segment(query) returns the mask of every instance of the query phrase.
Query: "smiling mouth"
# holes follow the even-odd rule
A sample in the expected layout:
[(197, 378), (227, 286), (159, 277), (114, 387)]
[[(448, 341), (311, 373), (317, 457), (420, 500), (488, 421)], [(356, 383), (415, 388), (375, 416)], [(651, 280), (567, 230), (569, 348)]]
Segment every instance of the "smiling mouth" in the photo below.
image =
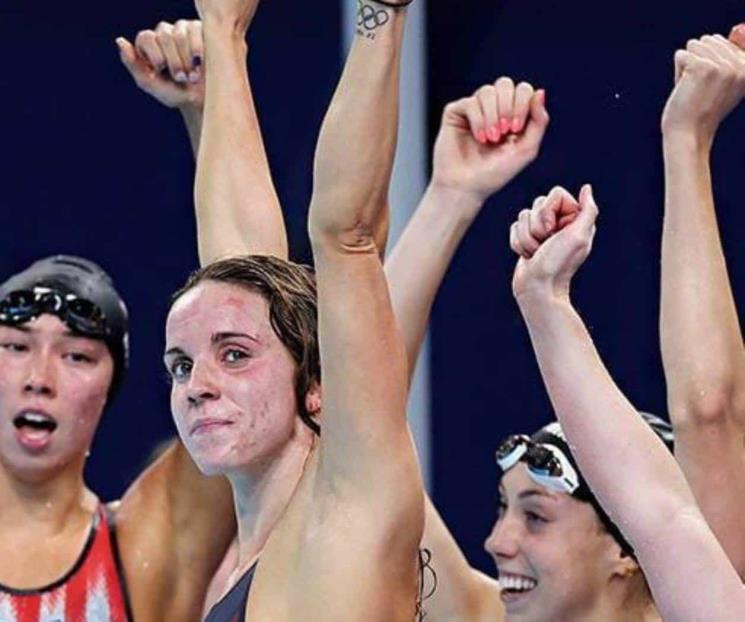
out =
[(501, 590), (501, 596), (503, 600), (510, 600), (526, 594), (530, 592), (536, 588), (538, 584), (536, 580), (526, 576), (507, 574), (500, 574), (499, 583)]
[(47, 414), (36, 411), (24, 411), (13, 419), (13, 424), (15, 428), (21, 431), (27, 431), (33, 433), (46, 433), (51, 434), (57, 429), (58, 425), (56, 421)]

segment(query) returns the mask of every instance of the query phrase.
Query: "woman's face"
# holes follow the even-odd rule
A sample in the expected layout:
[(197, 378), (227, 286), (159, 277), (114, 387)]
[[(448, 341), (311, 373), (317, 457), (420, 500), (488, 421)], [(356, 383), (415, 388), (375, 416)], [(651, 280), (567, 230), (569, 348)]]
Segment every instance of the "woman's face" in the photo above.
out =
[(106, 403), (113, 373), (113, 360), (106, 345), (101, 341), (72, 334), (67, 326), (56, 316), (43, 315), (36, 319), (17, 327), (0, 326), (0, 460), (8, 472), (26, 481), (43, 481), (55, 476), (66, 466), (75, 462), (81, 470)]
[(620, 547), (604, 529), (591, 505), (577, 500), (568, 495), (551, 491), (535, 483), (530, 477), (526, 465), (519, 463), (504, 475), (500, 487), (501, 502), (499, 516), (484, 546), (497, 564), (502, 591), (501, 596), (507, 612), (506, 620), (510, 622), (566, 622), (583, 619), (592, 612), (608, 587), (621, 558)]
[(209, 475), (240, 471), (271, 459), (291, 438), (298, 418), (295, 391), (296, 364), (271, 326), (268, 303), (262, 295), (238, 286), (206, 280), (184, 295), (173, 305), (167, 320), (165, 364), (172, 379), (171, 408), (180, 437), (200, 469)]

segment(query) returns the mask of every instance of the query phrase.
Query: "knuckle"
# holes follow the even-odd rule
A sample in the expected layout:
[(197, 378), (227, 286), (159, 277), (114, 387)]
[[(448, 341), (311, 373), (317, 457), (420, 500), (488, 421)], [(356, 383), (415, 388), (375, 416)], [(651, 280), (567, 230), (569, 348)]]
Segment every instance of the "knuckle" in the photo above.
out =
[(154, 31), (150, 30), (145, 30), (139, 32), (135, 38), (135, 43), (139, 45), (140, 44), (148, 44), (154, 41), (156, 36)]
[(497, 89), (492, 85), (485, 85), (476, 90), (474, 95), (477, 97), (484, 97), (495, 94)]
[(170, 23), (164, 21), (160, 21), (157, 25), (155, 29), (156, 33), (160, 34), (165, 33), (167, 33), (171, 31), (173, 27)]
[(522, 81), (517, 85), (516, 90), (523, 92), (533, 92), (534, 88), (532, 84), (528, 82), (524, 81)]

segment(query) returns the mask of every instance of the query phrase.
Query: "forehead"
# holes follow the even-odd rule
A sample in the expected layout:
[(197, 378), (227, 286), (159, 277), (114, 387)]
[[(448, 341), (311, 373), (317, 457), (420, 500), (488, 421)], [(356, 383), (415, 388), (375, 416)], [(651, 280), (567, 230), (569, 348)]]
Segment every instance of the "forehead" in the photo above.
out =
[(499, 487), (500, 493), (509, 498), (520, 498), (529, 497), (549, 502), (555, 504), (562, 504), (571, 499), (569, 495), (556, 492), (549, 489), (534, 481), (530, 476), (527, 466), (523, 462), (518, 462), (517, 464), (502, 475)]
[(166, 329), (167, 339), (188, 331), (197, 331), (207, 333), (230, 330), (250, 330), (256, 332), (264, 332), (271, 328), (268, 302), (261, 294), (239, 286), (211, 281), (205, 281), (189, 291), (177, 300), (169, 312)]

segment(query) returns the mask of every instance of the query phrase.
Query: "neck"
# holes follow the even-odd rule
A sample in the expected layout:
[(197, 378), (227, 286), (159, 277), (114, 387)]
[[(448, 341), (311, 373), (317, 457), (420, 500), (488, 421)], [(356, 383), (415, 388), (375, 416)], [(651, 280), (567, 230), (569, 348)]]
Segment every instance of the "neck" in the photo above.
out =
[(5, 465), (0, 465), (0, 523), (3, 531), (24, 531), (32, 529), (41, 536), (59, 533), (74, 524), (76, 518), (86, 522), (95, 510), (98, 500), (85, 486), (82, 477), (84, 457), (69, 464), (49, 477), (24, 477), (12, 472)]
[(271, 460), (228, 476), (233, 490), (238, 526), (239, 570), (245, 571), (260, 555), (272, 531), (284, 513), (303, 475), (306, 463), (313, 450), (314, 442), (312, 435), (303, 434), (293, 436), (283, 448), (280, 454), (272, 456)]

